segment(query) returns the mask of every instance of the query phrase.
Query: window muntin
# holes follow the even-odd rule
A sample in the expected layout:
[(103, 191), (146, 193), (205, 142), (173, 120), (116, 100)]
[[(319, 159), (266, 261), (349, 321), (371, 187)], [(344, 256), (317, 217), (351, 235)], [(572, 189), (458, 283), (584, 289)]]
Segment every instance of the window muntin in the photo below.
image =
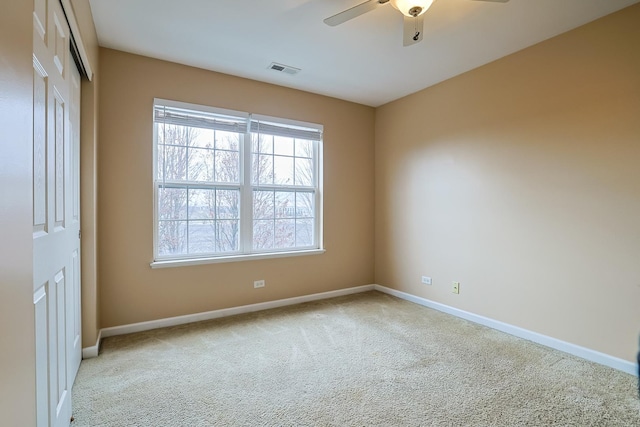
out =
[(322, 126), (300, 123), (156, 99), (154, 107), (155, 186), (155, 260), (206, 258), (316, 249), (320, 249), (320, 209), (321, 201), (319, 172)]

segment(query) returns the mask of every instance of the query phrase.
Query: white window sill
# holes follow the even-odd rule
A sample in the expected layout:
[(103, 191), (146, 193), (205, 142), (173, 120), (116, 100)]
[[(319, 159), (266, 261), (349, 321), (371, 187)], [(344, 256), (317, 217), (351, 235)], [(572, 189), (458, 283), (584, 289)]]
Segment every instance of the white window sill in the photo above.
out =
[(325, 253), (325, 249), (310, 249), (312, 250), (307, 250), (280, 252), (247, 254), (226, 256), (217, 257), (164, 260), (155, 261), (150, 263), (150, 267), (154, 269), (159, 268), (180, 267), (194, 265), (221, 263), (243, 261), (288, 257), (312, 255), (317, 255)]

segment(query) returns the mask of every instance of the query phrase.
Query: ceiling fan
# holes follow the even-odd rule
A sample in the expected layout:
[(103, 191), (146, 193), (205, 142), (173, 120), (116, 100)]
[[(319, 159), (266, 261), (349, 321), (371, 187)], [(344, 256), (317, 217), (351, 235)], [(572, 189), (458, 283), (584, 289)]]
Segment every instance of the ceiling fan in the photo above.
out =
[[(404, 15), (403, 46), (408, 46), (416, 43), (422, 40), (423, 30), (423, 15), (436, 0), (368, 0), (330, 17), (324, 19), (324, 23), (330, 26), (336, 26), (389, 3), (396, 9)], [(478, 1), (505, 3), (510, 0), (473, 0)]]

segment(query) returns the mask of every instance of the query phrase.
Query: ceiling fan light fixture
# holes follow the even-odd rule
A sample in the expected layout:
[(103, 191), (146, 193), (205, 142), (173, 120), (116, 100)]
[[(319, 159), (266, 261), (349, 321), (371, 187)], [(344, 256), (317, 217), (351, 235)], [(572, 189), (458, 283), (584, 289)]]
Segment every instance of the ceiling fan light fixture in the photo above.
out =
[(416, 17), (423, 14), (430, 8), (434, 1), (435, 0), (390, 0), (391, 5), (400, 12), (404, 15), (408, 17)]

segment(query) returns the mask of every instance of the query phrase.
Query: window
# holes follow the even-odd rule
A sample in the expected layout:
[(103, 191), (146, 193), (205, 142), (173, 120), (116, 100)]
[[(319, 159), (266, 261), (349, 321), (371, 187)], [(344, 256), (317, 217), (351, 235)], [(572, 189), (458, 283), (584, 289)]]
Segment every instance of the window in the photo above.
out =
[(269, 254), (301, 253), (321, 249), (321, 179), (320, 170), (322, 127), (318, 125), (156, 99), (154, 103), (154, 163), (155, 227), (154, 252), (156, 261), (195, 259), (239, 258)]

